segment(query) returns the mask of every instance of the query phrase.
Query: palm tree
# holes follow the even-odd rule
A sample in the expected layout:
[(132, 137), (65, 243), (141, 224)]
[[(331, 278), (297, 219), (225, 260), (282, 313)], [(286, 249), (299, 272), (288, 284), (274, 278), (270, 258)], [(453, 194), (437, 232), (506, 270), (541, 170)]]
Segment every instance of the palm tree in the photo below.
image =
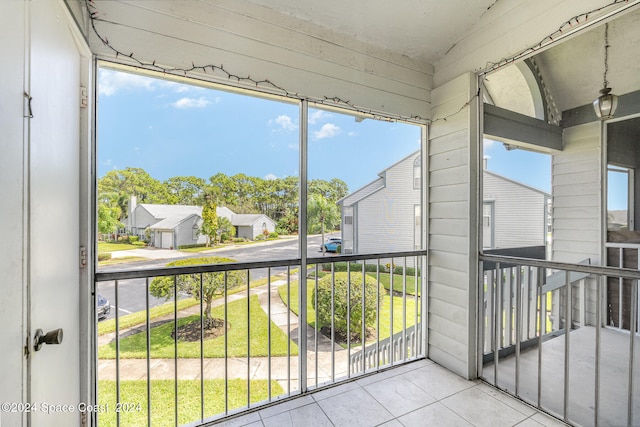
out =
[(322, 235), (322, 242), (321, 246), (324, 253), (325, 233), (325, 229), (333, 230), (340, 223), (340, 216), (338, 208), (336, 204), (327, 200), (323, 195), (315, 194), (310, 197), (308, 202), (307, 223), (307, 228), (309, 233), (316, 233), (320, 231)]

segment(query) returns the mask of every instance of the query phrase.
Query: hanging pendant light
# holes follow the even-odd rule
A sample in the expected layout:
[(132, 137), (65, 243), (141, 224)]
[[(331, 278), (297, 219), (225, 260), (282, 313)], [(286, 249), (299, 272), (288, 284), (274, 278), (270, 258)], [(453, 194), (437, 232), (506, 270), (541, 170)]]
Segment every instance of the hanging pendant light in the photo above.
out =
[(600, 90), (600, 95), (597, 99), (593, 101), (594, 110), (598, 118), (602, 120), (612, 119), (618, 106), (618, 96), (611, 94), (611, 88), (608, 87), (607, 75), (608, 71), (608, 51), (609, 47), (608, 40), (608, 22), (605, 26), (605, 64), (603, 89)]

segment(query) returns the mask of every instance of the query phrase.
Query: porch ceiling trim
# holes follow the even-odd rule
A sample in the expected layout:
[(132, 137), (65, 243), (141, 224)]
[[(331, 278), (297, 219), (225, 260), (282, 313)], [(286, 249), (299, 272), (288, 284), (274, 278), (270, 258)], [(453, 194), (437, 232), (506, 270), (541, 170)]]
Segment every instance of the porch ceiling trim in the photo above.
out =
[(547, 123), (541, 120), (485, 103), (484, 106), (484, 134), (498, 141), (522, 146), (530, 148), (536, 151), (548, 152), (557, 151), (562, 151), (563, 147), (562, 140), (562, 128), (558, 126)]

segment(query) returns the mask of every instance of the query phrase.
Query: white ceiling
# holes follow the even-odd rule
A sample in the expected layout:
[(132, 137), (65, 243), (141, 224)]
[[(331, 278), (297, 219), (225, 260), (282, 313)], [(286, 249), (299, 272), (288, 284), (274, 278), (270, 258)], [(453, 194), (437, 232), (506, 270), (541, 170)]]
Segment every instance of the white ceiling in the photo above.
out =
[(497, 0), (446, 0), (446, 2), (421, 0), (402, 0), (398, 1), (380, 0), (355, 1), (347, 0), (323, 0), (319, 1), (301, 0), (250, 0), (251, 2), (265, 6), (287, 15), (309, 22), (367, 43), (393, 51), (424, 63), (435, 64), (482, 16)]

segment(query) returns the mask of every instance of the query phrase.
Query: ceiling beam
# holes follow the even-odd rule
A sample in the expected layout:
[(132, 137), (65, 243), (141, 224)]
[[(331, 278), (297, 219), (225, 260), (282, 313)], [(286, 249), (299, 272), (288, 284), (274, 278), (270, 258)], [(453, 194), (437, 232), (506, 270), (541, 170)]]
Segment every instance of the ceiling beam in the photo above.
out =
[(548, 153), (556, 151), (562, 151), (563, 147), (562, 140), (562, 128), (555, 125), (549, 124), (544, 121), (518, 113), (488, 104), (484, 104), (484, 134), (492, 139), (511, 145), (529, 149), (535, 151)]
[[(563, 111), (562, 114), (561, 127), (566, 128), (576, 126), (582, 124), (593, 122), (598, 120), (592, 104), (587, 104), (568, 110)], [(619, 96), (618, 105), (615, 115), (615, 117), (623, 117), (640, 113), (640, 91), (636, 91)], [(598, 95), (594, 94), (594, 100)]]

